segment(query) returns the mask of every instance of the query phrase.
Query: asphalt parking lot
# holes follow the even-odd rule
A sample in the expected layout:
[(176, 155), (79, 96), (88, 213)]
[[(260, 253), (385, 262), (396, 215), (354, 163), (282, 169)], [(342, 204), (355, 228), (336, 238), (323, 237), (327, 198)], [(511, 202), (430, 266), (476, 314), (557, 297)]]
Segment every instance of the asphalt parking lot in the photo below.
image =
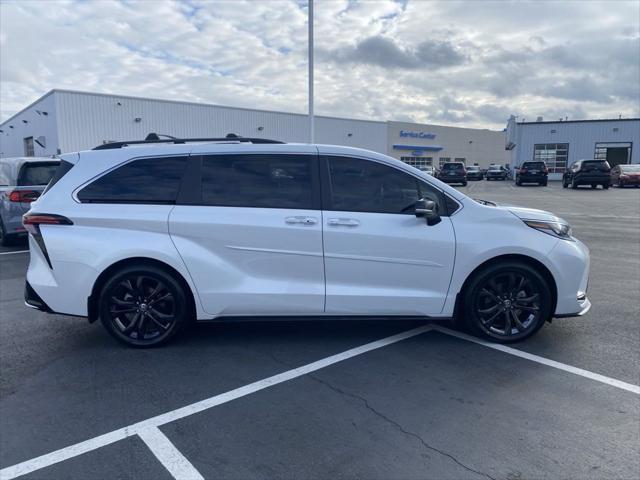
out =
[(456, 332), (418, 322), (396, 321), (230, 323), (199, 325), (163, 349), (132, 350), (115, 343), (98, 324), (90, 325), (83, 319), (42, 314), (23, 306), (23, 284), (28, 255), (23, 244), (0, 250), (0, 478), (60, 479), (265, 478), (338, 478), (529, 479), (548, 478), (638, 479), (640, 466), (640, 189), (566, 190), (556, 181), (545, 187), (515, 187), (512, 183), (479, 181), (462, 188), (469, 196), (551, 210), (573, 223), (574, 233), (591, 249), (590, 312), (586, 317), (556, 320), (527, 341), (503, 350), (475, 342)]

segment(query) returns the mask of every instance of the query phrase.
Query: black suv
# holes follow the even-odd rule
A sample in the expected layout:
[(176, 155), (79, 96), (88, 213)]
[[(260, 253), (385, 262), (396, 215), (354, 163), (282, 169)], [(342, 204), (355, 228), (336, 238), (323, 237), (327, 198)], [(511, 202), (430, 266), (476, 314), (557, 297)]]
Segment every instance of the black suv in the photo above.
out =
[(536, 183), (542, 186), (547, 186), (548, 178), (548, 169), (545, 163), (541, 161), (527, 161), (529, 162), (524, 162), (516, 172), (516, 176), (515, 181), (516, 185), (520, 186), (524, 183)]
[(563, 176), (563, 187), (566, 188), (570, 185), (574, 189), (581, 185), (589, 185), (594, 189), (600, 184), (604, 189), (608, 189), (610, 185), (610, 167), (607, 161), (603, 160), (579, 160), (571, 165), (565, 172)]
[(464, 163), (459, 162), (447, 162), (449, 163), (444, 163), (439, 173), (437, 178), (442, 181), (446, 183), (460, 183), (464, 186), (468, 185), (467, 184), (467, 174)]

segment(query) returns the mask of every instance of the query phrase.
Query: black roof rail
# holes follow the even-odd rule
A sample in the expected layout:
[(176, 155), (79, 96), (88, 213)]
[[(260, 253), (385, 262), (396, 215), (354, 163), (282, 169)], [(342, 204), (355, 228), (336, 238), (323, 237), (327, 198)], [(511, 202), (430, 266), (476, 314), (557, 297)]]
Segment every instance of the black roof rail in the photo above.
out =
[(176, 138), (160, 139), (160, 135), (154, 133), (150, 133), (145, 140), (121, 141), (105, 143), (93, 148), (93, 150), (101, 150), (116, 149), (131, 145), (143, 145), (166, 144), (181, 144), (199, 142), (234, 142), (260, 144), (281, 144), (286, 142), (261, 138), (256, 138), (242, 137), (232, 133), (227, 134), (225, 138)]

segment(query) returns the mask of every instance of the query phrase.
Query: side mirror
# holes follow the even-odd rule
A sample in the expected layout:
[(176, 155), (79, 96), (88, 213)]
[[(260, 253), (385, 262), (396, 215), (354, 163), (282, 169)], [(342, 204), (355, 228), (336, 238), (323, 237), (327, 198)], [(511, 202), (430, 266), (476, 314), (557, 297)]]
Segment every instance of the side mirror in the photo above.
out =
[(416, 217), (424, 217), (426, 221), (429, 226), (435, 225), (441, 221), (436, 202), (430, 200), (420, 199), (415, 204), (415, 208), (414, 210)]

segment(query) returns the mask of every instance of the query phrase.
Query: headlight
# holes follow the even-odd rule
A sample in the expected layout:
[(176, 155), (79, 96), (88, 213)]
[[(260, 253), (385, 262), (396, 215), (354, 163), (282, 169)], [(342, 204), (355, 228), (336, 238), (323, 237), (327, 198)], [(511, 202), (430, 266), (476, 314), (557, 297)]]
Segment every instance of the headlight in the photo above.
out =
[(551, 222), (535, 220), (523, 220), (525, 224), (532, 228), (561, 239), (573, 241), (572, 235), (572, 231), (571, 227), (567, 224), (556, 222)]

